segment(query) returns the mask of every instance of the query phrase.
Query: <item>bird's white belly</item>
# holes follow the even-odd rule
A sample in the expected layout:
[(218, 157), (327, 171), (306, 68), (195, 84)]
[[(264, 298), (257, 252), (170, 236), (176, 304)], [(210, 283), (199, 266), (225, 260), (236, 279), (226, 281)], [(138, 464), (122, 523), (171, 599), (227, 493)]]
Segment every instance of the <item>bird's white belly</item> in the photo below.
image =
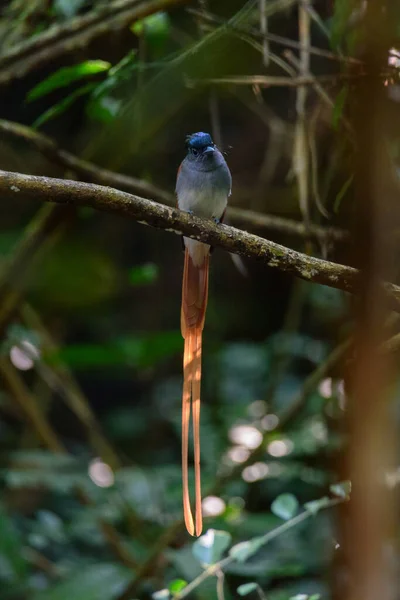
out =
[[(227, 203), (226, 193), (218, 190), (211, 191), (204, 189), (195, 191), (189, 190), (181, 191), (178, 198), (178, 205), (181, 210), (189, 211), (198, 216), (206, 218), (215, 218), (219, 219), (223, 216)], [(195, 266), (200, 267), (203, 263), (206, 256), (209, 252), (209, 245), (185, 237), (184, 241)]]
[(214, 218), (221, 219), (227, 204), (227, 196), (225, 191), (221, 190), (213, 190), (204, 188), (195, 190), (189, 189), (180, 192), (178, 199), (178, 205), (181, 210), (192, 212), (196, 215), (206, 218)]

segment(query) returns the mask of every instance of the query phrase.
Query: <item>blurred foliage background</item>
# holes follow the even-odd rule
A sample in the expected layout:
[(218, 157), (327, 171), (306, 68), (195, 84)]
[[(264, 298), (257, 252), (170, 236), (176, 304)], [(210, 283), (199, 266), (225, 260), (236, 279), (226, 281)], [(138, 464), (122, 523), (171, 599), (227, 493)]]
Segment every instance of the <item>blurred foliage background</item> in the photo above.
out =
[[(340, 291), (301, 281), (248, 260), (239, 270), (229, 255), (216, 249), (212, 257), (209, 303), (204, 338), (201, 430), (205, 524), (216, 531), (194, 543), (183, 529), (181, 510), (180, 416), (182, 340), (179, 325), (183, 258), (179, 237), (91, 209), (57, 208), (19, 202), (16, 194), (0, 202), (1, 297), (0, 418), (0, 595), (2, 600), (127, 600), (137, 598), (191, 597), (208, 600), (239, 597), (279, 599), (329, 598), (330, 564), (343, 560), (334, 526), (335, 509), (329, 507), (350, 493), (340, 466), (345, 395), (341, 362), (348, 346), (342, 344), (352, 328), (348, 296)], [(353, 215), (351, 159), (355, 144), (347, 106), (363, 38), (364, 2), (341, 0), (290, 1), (185, 0), (15, 0), (1, 3), (0, 34), (0, 157), (2, 170), (112, 184), (112, 173), (126, 176), (113, 185), (163, 202), (173, 202), (176, 171), (184, 155), (185, 135), (208, 130), (225, 153), (233, 176), (232, 210), (228, 222), (308, 254), (348, 264), (353, 259), (349, 236)], [(398, 124), (397, 69), (400, 62), (395, 35), (384, 78), (390, 97), (393, 132)], [(187, 590), (186, 586), (238, 544), (256, 538), (248, 553)], [(257, 545), (257, 539), (287, 521), (289, 531)], [(389, 140), (394, 159), (399, 156), (398, 135)], [(306, 503), (307, 518), (296, 521)]]

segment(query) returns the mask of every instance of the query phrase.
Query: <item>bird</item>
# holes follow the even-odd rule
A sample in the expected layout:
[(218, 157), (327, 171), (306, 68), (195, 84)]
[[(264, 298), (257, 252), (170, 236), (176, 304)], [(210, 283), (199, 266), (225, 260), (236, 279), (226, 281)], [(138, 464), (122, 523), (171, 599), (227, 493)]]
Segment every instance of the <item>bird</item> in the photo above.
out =
[[(184, 520), (187, 531), (193, 536), (199, 536), (202, 531), (202, 511), (200, 463), (200, 399), (201, 377), (202, 335), (205, 318), (208, 295), (210, 245), (183, 236), (184, 254), (184, 264), (182, 288), (181, 321), (181, 332), (184, 339), (182, 407), (182, 484)], [(200, 217), (212, 219), (218, 224), (223, 221), (232, 186), (231, 173), (222, 153), (216, 146), (209, 133), (197, 132), (186, 137), (186, 156), (179, 167), (176, 183), (177, 204), (179, 209)], [(195, 487), (195, 524), (193, 518), (190, 501), (188, 478), (188, 455), (190, 416), (191, 411), (193, 424)]]

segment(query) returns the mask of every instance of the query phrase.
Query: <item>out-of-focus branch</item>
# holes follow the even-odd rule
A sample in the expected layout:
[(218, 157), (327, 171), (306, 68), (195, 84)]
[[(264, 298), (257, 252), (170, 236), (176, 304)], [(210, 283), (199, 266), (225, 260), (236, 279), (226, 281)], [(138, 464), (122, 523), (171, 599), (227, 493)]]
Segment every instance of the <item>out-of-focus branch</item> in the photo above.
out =
[(118, 0), (111, 3), (106, 3), (102, 9), (96, 9), (83, 16), (72, 19), (65, 24), (54, 26), (43, 33), (17, 45), (6, 53), (0, 56), (0, 85), (25, 76), (32, 71), (64, 55), (88, 45), (92, 40), (108, 31), (116, 31), (125, 27), (134, 21), (155, 13), (184, 3), (189, 0)]
[[(48, 385), (64, 398), (66, 403), (85, 428), (90, 442), (94, 449), (107, 464), (114, 470), (121, 468), (121, 462), (117, 453), (103, 434), (101, 427), (88, 401), (67, 364), (58, 361), (50, 367), (36, 360), (37, 369)], [(44, 351), (57, 354), (58, 348), (50, 333), (44, 325), (40, 317), (31, 306), (24, 304), (21, 309), (21, 315), (26, 325), (39, 334)]]
[(64, 453), (65, 449), (59, 440), (46, 417), (41, 411), (30, 392), (20, 377), (17, 371), (12, 365), (6, 357), (0, 358), (0, 372), (2, 380), (12, 397), (17, 403), (24, 418), (36, 433), (38, 437), (45, 447), (56, 453)]
[(71, 207), (51, 206), (41, 206), (37, 214), (28, 226), (22, 239), (16, 247), (9, 260), (4, 264), (0, 274), (0, 296), (1, 300), (0, 315), (0, 333), (5, 326), (20, 302), (22, 293), (28, 282), (30, 273), (35, 262), (47, 249), (50, 243), (54, 243), (59, 233), (67, 226), (69, 221), (75, 215), (75, 209)]
[(336, 572), (332, 578), (336, 586), (332, 597), (348, 600), (376, 600), (391, 600), (397, 587), (397, 578), (389, 556), (397, 547), (392, 535), (397, 527), (397, 504), (393, 493), (386, 484), (385, 476), (397, 462), (397, 422), (393, 417), (394, 385), (396, 374), (391, 357), (380, 351), (387, 308), (380, 283), (382, 279), (392, 277), (397, 273), (393, 257), (398, 253), (398, 244), (387, 235), (399, 223), (398, 196), (398, 184), (389, 148), (393, 135), (393, 125), (390, 119), (391, 102), (386, 88), (379, 79), (379, 74), (386, 65), (397, 23), (397, 3), (385, 1), (379, 3), (367, 2), (358, 48), (365, 65), (366, 74), (350, 92), (349, 114), (354, 130), (357, 150), (354, 155), (354, 215), (355, 261), (362, 273), (358, 295), (354, 302), (355, 318), (354, 351), (355, 359), (347, 378), (348, 395), (343, 463), (347, 476), (352, 481), (352, 500), (339, 523), (339, 538), (345, 563), (341, 569), (349, 575), (340, 587)]
[[(308, 138), (306, 115), (307, 88), (304, 84), (297, 87), (296, 102), (297, 122), (296, 120), (293, 150), (293, 169), (297, 182), (299, 204), (300, 208), (306, 228), (308, 229), (310, 221), (309, 190), (309, 176), (310, 156)], [(301, 45), (299, 70), (301, 79), (309, 77), (310, 63), (310, 18), (307, 8), (310, 0), (299, 0), (299, 37)]]
[(100, 167), (90, 162), (86, 161), (67, 151), (59, 147), (55, 140), (27, 126), (18, 123), (0, 119), (0, 131), (13, 137), (21, 139), (25, 141), (31, 145), (52, 162), (72, 171), (82, 176), (87, 180), (95, 182), (104, 185), (110, 185), (130, 192), (130, 193), (143, 195), (158, 199), (168, 204), (172, 204), (174, 198), (173, 195), (152, 184), (140, 179), (114, 172)]
[(250, 75), (223, 77), (217, 78), (188, 79), (188, 85), (200, 85), (204, 84), (217, 85), (253, 85), (269, 87), (296, 87), (308, 85), (314, 85), (316, 81), (320, 83), (329, 82), (334, 83), (339, 79), (344, 78), (345, 74), (339, 74), (317, 76), (305, 75), (301, 75), (297, 77), (291, 77), (267, 75)]
[[(66, 449), (59, 440), (56, 433), (47, 418), (41, 410), (35, 398), (25, 384), (17, 371), (6, 357), (0, 358), (0, 373), (2, 380), (13, 399), (17, 402), (23, 418), (32, 428), (38, 438), (47, 449), (60, 454), (66, 454)], [(99, 519), (99, 525), (105, 538), (116, 557), (124, 564), (132, 568), (137, 565), (121, 541), (119, 535), (112, 525), (102, 519)], [(91, 500), (83, 489), (79, 488), (76, 491), (81, 502), (86, 505), (91, 505)]]
[[(155, 185), (140, 179), (118, 173), (98, 166), (93, 163), (86, 161), (59, 147), (56, 141), (31, 128), (21, 124), (0, 119), (0, 130), (4, 133), (25, 141), (42, 153), (47, 159), (68, 169), (90, 181), (124, 190), (133, 194), (138, 194), (157, 199), (171, 206), (177, 205), (175, 196)], [(257, 227), (262, 227), (269, 230), (302, 238), (306, 236), (306, 231), (303, 223), (277, 216), (266, 215), (258, 212), (236, 207), (228, 207), (227, 215), (229, 219)], [(340, 242), (346, 241), (350, 238), (348, 232), (335, 227), (325, 227), (311, 224), (309, 234), (320, 240)]]
[[(195, 16), (199, 16), (204, 20), (210, 23), (221, 25), (225, 25), (228, 29), (242, 33), (250, 34), (257, 39), (267, 40), (283, 46), (297, 50), (302, 50), (302, 45), (301, 43), (286, 37), (270, 33), (261, 33), (257, 28), (228, 23), (227, 25), (224, 19), (210, 12), (203, 11), (193, 8), (186, 9)], [(323, 57), (332, 60), (352, 64), (362, 64), (362, 61), (354, 57), (339, 55), (333, 52), (312, 46), (310, 46), (309, 49), (310, 54)]]
[[(63, 205), (85, 206), (122, 216), (130, 217), (143, 224), (163, 229), (177, 235), (184, 235), (211, 245), (220, 247), (232, 253), (261, 261), (267, 266), (278, 269), (283, 272), (299, 277), (307, 281), (329, 286), (351, 293), (356, 293), (360, 275), (359, 271), (351, 267), (312, 257), (238, 229), (206, 220), (158, 203), (114, 189), (75, 181), (33, 176), (10, 172), (0, 171), (0, 193), (21, 200), (32, 200), (56, 203)], [(400, 288), (390, 283), (383, 284), (394, 310), (399, 311)]]

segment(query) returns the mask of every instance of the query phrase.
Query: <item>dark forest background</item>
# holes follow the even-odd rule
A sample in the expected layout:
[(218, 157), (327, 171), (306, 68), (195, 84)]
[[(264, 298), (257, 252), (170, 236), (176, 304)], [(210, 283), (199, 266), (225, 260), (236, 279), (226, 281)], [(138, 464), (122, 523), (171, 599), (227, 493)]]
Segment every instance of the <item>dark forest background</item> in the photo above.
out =
[[(301, 279), (246, 257), (240, 264), (219, 247), (212, 254), (208, 311), (204, 335), (201, 431), (205, 526), (206, 535), (195, 542), (183, 529), (181, 502), (180, 423), (183, 341), (179, 330), (183, 257), (180, 237), (123, 216), (72, 205), (67, 207), (22, 199), (12, 187), (0, 200), (0, 460), (0, 600), (123, 600), (163, 598), (303, 600), (352, 597), (352, 569), (358, 570), (351, 556), (363, 556), (360, 529), (355, 529), (348, 504), (353, 470), (365, 482), (371, 474), (351, 462), (358, 449), (348, 439), (360, 440), (359, 452), (384, 478), (378, 503), (393, 520), (398, 471), (396, 454), (373, 444), (375, 434), (389, 443), (396, 431), (399, 403), (396, 368), (379, 388), (361, 350), (354, 352), (354, 332), (367, 331), (371, 267), (385, 257), (373, 230), (382, 209), (386, 221), (379, 235), (392, 266), (383, 276), (397, 282), (399, 118), (400, 14), (396, 3), (341, 0), (113, 0), (16, 0), (0, 3), (0, 168), (5, 171), (99, 183), (173, 206), (176, 170), (185, 155), (185, 135), (206, 130), (225, 153), (234, 181), (226, 222), (309, 256), (358, 267), (367, 274), (358, 305), (339, 277), (337, 289), (315, 283), (312, 270)], [(384, 569), (379, 562), (380, 598), (395, 598), (398, 591), (398, 530), (377, 520), (370, 546), (380, 558), (385, 547)], [(393, 300), (387, 325), (378, 328), (391, 357), (396, 357), (398, 321)], [(373, 175), (390, 172), (394, 182), (383, 189)], [(354, 514), (361, 514), (366, 493), (363, 487), (354, 501)], [(390, 416), (390, 428), (380, 422), (381, 411)], [(363, 406), (374, 406), (362, 423)]]

